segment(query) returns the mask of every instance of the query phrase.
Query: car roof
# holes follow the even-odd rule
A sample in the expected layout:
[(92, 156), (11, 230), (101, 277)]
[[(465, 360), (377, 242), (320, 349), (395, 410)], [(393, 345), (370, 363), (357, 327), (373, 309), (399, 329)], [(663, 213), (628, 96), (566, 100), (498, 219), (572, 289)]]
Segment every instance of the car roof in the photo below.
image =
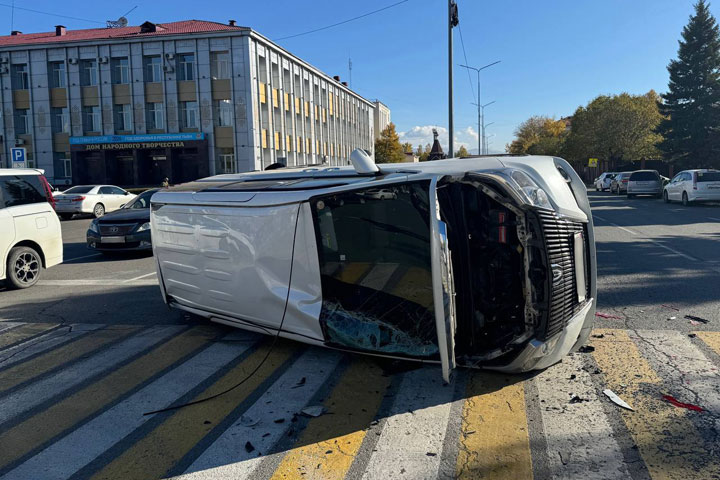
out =
[(43, 175), (44, 171), (39, 169), (15, 168), (0, 168), (0, 176), (4, 176), (27, 175)]
[(691, 172), (720, 172), (720, 170), (716, 169), (687, 169), (689, 170), (684, 170), (678, 173)]
[(657, 170), (647, 169), (643, 169), (645, 170), (636, 170), (629, 173), (633, 173), (648, 172), (654, 173), (658, 173)]

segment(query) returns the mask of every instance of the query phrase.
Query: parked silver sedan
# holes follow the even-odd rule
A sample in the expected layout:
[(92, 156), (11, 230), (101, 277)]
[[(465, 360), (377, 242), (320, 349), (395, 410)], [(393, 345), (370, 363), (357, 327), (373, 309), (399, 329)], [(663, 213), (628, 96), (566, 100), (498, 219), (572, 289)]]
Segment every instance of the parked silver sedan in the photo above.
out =
[(611, 182), (610, 189), (611, 193), (615, 193), (619, 194), (627, 192), (627, 186), (629, 178), (632, 172), (620, 172), (614, 176)]

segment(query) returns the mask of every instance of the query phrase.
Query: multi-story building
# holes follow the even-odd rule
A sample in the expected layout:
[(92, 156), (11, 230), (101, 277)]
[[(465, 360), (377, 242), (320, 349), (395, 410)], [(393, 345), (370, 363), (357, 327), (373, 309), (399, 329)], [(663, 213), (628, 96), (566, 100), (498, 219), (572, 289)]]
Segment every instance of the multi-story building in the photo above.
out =
[(374, 114), (373, 118), (374, 128), (374, 138), (377, 139), (380, 135), (383, 130), (390, 124), (391, 120), (390, 109), (384, 104), (378, 100), (373, 101), (374, 107)]
[(26, 148), (29, 166), (45, 169), (47, 177), (57, 184), (112, 183), (126, 186), (159, 184), (166, 176), (174, 184), (217, 173), (259, 170), (277, 162), (292, 166), (318, 164), (345, 165), (353, 148), (374, 149), (374, 104), (352, 91), (336, 77), (332, 78), (247, 27), (203, 21), (191, 20), (162, 24), (147, 23), (133, 27), (75, 30), (57, 26), (54, 32), (25, 34), (18, 32), (0, 38), (0, 166), (10, 166), (10, 148)]

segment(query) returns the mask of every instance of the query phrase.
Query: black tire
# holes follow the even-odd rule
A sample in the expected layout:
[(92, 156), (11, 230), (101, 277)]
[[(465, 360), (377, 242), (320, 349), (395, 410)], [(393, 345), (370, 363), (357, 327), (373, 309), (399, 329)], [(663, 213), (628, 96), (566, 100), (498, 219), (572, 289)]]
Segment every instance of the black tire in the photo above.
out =
[(667, 192), (668, 191), (664, 191), (662, 195), (662, 196), (664, 203), (670, 203), (669, 198)]
[(105, 208), (103, 204), (99, 203), (94, 206), (93, 211), (93, 215), (95, 218), (99, 218), (105, 215)]
[(59, 215), (61, 219), (66, 221), (72, 219), (72, 218), (74, 214), (70, 213), (60, 213)]
[(40, 277), (42, 269), (42, 263), (41, 258), (37, 251), (29, 247), (23, 246), (12, 248), (7, 258), (6, 270), (7, 286), (12, 289), (22, 289), (30, 287), (36, 284)]
[(682, 204), (685, 206), (690, 206), (691, 204), (688, 198), (687, 193), (688, 192), (683, 192), (682, 197)]

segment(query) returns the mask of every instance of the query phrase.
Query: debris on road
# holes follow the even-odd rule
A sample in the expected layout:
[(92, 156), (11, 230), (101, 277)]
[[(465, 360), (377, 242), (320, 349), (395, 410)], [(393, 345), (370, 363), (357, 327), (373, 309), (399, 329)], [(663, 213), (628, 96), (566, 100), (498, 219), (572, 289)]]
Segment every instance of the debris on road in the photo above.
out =
[(605, 335), (603, 334), (594, 334), (593, 333), (592, 338), (596, 338), (601, 339), (605, 337)]
[(684, 318), (691, 320), (692, 320), (703, 323), (704, 324), (708, 324), (709, 322), (709, 320), (699, 317), (691, 315), (685, 315)]
[(243, 426), (248, 427), (252, 427), (258, 424), (261, 421), (258, 419), (254, 419), (250, 417), (243, 415), (242, 415), (239, 423)]
[(698, 336), (694, 333), (692, 333), (688, 334), (689, 339), (690, 338), (694, 338)]
[(634, 409), (610, 389), (606, 389), (602, 391), (612, 402), (621, 407), (629, 410), (634, 412)]
[(245, 445), (245, 450), (249, 453), (253, 452), (256, 449), (250, 441), (247, 441)]
[(660, 306), (667, 309), (676, 310), (674, 311), (679, 311), (681, 310), (671, 305), (666, 305), (664, 304)]
[(600, 312), (596, 312), (595, 315), (598, 317), (608, 319), (617, 319), (622, 320), (622, 317), (617, 316), (605, 313)]
[(304, 415), (310, 417), (318, 417), (324, 414), (328, 410), (324, 406), (320, 405), (315, 405), (317, 406), (312, 406), (304, 408), (301, 412)]
[(702, 412), (704, 409), (696, 405), (681, 402), (669, 395), (663, 395), (663, 398), (674, 406), (679, 408), (683, 408), (688, 409), (694, 411)]
[(589, 402), (589, 400), (587, 399), (582, 398), (577, 395), (574, 395), (569, 401), (570, 404), (575, 404), (585, 402)]
[(588, 345), (581, 346), (578, 350), (579, 353), (590, 353), (594, 351), (596, 349), (592, 346)]

